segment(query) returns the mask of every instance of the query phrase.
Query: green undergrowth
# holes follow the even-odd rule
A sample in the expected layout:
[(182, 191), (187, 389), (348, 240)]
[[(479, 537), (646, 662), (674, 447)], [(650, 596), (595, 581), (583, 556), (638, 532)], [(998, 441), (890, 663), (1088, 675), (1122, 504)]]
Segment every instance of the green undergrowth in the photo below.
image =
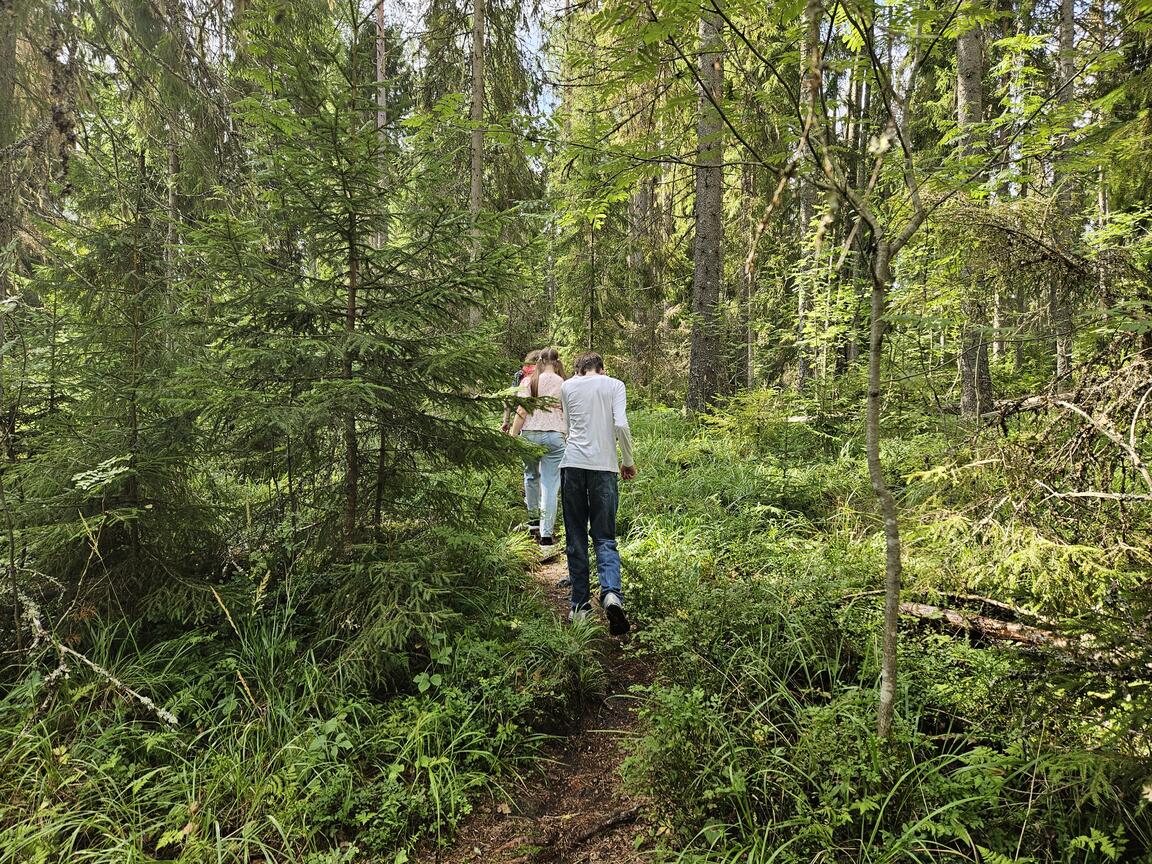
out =
[[(1152, 766), (1141, 706), (1149, 702), (1142, 683), (1129, 676), (1079, 671), (1063, 657), (1031, 653), (906, 622), (902, 635), (897, 716), (892, 738), (881, 742), (874, 734), (879, 668), (880, 596), (884, 549), (855, 420), (797, 419), (773, 394), (756, 394), (696, 426), (672, 411), (646, 411), (633, 423), (641, 474), (626, 490), (625, 588), (641, 622), (640, 644), (660, 661), (657, 680), (644, 694), (642, 733), (624, 770), (630, 784), (653, 800), (667, 857), (682, 862), (1096, 862), (1152, 860)], [(946, 536), (939, 523), (978, 499), (970, 490), (941, 493), (934, 468), (973, 460), (970, 441), (920, 418), (886, 418), (885, 463), (900, 504), (910, 566), (904, 596), (933, 602), (971, 588), (971, 571), (1017, 553), (1010, 530)], [(992, 578), (982, 587), (1004, 601), (1055, 607), (1043, 556), (1019, 567), (1014, 593)], [(1090, 598), (1101, 590), (1084, 575), (1061, 596)]]
[[(270, 585), (255, 566), (211, 591), (217, 613), (192, 626), (157, 620), (133, 624), (93, 612), (74, 616), (65, 643), (100, 668), (69, 662), (67, 675), (53, 672), (52, 651), (38, 670), (7, 688), (0, 703), (0, 862), (279, 862), (404, 861), (414, 845), (445, 843), (481, 792), (503, 793), (531, 770), (541, 745), (604, 688), (595, 631), (558, 625), (536, 592), (525, 591), (527, 544), (476, 525), (468, 532), (446, 528), (404, 533), (325, 568), (305, 565)], [(175, 715), (168, 723), (151, 705)]]

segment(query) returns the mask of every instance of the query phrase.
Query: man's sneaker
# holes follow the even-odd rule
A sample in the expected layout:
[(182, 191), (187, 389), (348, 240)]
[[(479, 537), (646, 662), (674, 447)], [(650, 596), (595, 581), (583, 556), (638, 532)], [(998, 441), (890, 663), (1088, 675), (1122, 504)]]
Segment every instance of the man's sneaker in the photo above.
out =
[(578, 609), (576, 608), (571, 608), (569, 612), (568, 619), (569, 623), (574, 623), (586, 621), (591, 610), (591, 606), (586, 604)]
[(602, 598), (601, 603), (609, 622), (609, 633), (614, 636), (621, 636), (627, 634), (630, 629), (630, 624), (625, 614), (619, 595), (614, 592), (607, 592)]
[(539, 541), (541, 539), (539, 522), (530, 522), (528, 526), (528, 531), (533, 540)]
[(540, 536), (539, 541), (539, 550), (542, 559), (549, 559), (553, 557), (561, 551), (562, 547), (558, 545), (553, 537)]

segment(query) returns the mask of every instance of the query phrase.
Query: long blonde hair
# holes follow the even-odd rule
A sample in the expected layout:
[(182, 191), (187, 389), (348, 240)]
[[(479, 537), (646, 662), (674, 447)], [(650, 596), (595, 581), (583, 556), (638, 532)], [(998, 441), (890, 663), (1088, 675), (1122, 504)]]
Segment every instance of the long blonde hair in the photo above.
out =
[(539, 396), (539, 380), (543, 365), (548, 365), (554, 373), (561, 378), (565, 378), (563, 367), (559, 354), (554, 348), (546, 348), (539, 351), (535, 367), (530, 378), (530, 394), (534, 398)]

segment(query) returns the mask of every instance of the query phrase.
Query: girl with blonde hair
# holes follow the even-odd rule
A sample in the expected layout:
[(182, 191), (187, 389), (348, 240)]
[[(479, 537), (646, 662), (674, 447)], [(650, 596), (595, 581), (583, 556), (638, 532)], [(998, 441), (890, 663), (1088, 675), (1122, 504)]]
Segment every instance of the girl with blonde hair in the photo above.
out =
[(529, 531), (538, 539), (543, 551), (550, 552), (555, 544), (554, 535), (560, 487), (560, 463), (564, 455), (566, 425), (559, 399), (562, 385), (565, 379), (563, 365), (555, 348), (544, 348), (539, 353), (533, 371), (521, 381), (518, 391), (519, 397), (548, 400), (531, 412), (519, 407), (511, 429), (511, 435), (519, 435), (543, 452), (524, 458), (525, 503), (529, 513)]

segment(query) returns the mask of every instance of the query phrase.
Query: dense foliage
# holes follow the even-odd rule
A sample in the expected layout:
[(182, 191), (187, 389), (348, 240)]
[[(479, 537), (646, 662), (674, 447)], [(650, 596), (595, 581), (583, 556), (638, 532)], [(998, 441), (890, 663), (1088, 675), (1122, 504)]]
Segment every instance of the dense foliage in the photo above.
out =
[[(1070, 667), (1068, 653), (1052, 650), (1026, 651), (925, 626), (904, 634), (898, 723), (886, 743), (871, 734), (879, 668), (879, 607), (873, 587), (884, 553), (869, 498), (860, 437), (848, 424), (795, 424), (774, 399), (744, 400), (716, 422), (695, 428), (667, 411), (645, 416), (640, 437), (649, 471), (633, 489), (627, 563), (634, 598), (648, 619), (642, 646), (664, 660), (657, 682), (646, 696), (645, 731), (627, 766), (631, 781), (652, 796), (685, 861), (1143, 861), (1152, 851), (1152, 812), (1148, 799), (1147, 686), (1136, 666)], [(956, 451), (956, 437), (929, 418), (901, 415), (890, 420), (904, 429), (920, 420), (921, 431), (887, 447), (887, 461), (904, 479), (900, 499), (923, 528), (904, 596), (936, 602), (974, 585), (999, 597), (1035, 592), (1030, 609), (1046, 608), (1039, 598), (1055, 586), (1049, 580), (1049, 531), (1025, 537), (993, 530), (975, 543), (963, 512), (975, 499), (939, 476), (961, 471), (971, 454)], [(1094, 590), (1098, 582), (1089, 562), (1105, 550), (1084, 543), (1066, 556), (1059, 592), (1048, 606), (1066, 608), (1069, 594)], [(988, 584), (995, 559), (1016, 559), (1013, 587)], [(1004, 490), (1004, 479), (985, 478), (990, 497)], [(1009, 440), (1030, 436), (1027, 422)]]
[(532, 347), (598, 348), (644, 410), (636, 425), (642, 474), (624, 499), (625, 589), (640, 625), (634, 644), (657, 669), (625, 773), (651, 804), (653, 856), (688, 861), (1152, 861), (1150, 715), (1152, 528), (1152, 299), (1148, 145), (1152, 104), (1149, 2), (856, 0), (762, 3), (604, 0), (567, 6), (490, 0), (57, 0), (0, 2), (0, 861), (405, 861), (414, 849), (444, 846), (483, 790), (503, 795), (605, 684), (599, 629), (562, 627), (528, 585), (535, 552), (518, 534), (517, 443), (497, 432), (519, 358)]

